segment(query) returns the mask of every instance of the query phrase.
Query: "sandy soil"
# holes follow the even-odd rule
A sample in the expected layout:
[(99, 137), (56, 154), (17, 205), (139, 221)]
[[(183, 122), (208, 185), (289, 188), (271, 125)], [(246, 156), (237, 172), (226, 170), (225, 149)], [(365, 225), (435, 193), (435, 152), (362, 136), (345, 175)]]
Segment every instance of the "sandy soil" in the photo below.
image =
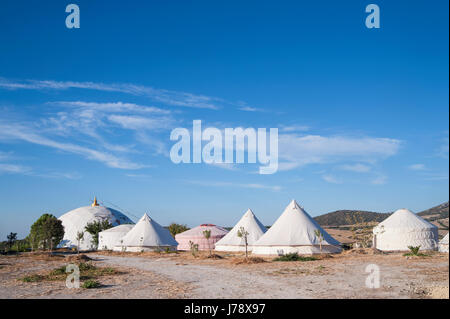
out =
[[(267, 258), (266, 262), (251, 264), (237, 264), (244, 259), (242, 255), (222, 254), (222, 259), (206, 258), (206, 252), (195, 258), (188, 253), (170, 254), (159, 254), (151, 253), (137, 254), (115, 253), (89, 254), (97, 266), (111, 266), (126, 273), (101, 279), (102, 289), (66, 289), (63, 282), (37, 283), (24, 283), (17, 280), (27, 274), (50, 269), (64, 264), (65, 260), (51, 261), (37, 260), (22, 256), (0, 257), (0, 298), (171, 298), (448, 298), (449, 276), (449, 265), (448, 254), (434, 253), (431, 257), (421, 258), (404, 257), (400, 254), (378, 255), (348, 252), (319, 260), (303, 262), (274, 262)], [(368, 264), (375, 264), (380, 268), (381, 288), (371, 289), (366, 287), (365, 282), (368, 275), (365, 271)]]

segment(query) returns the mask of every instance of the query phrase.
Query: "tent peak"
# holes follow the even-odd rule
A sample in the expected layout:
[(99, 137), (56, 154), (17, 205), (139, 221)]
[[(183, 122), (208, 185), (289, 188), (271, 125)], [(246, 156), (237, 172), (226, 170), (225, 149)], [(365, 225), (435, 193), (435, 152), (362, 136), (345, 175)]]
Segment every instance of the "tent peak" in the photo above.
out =
[(246, 215), (254, 215), (253, 211), (249, 208), (248, 208), (245, 214)]
[(290, 208), (296, 209), (298, 208), (303, 209), (303, 207), (297, 203), (298, 202), (294, 199), (293, 198), (288, 206)]

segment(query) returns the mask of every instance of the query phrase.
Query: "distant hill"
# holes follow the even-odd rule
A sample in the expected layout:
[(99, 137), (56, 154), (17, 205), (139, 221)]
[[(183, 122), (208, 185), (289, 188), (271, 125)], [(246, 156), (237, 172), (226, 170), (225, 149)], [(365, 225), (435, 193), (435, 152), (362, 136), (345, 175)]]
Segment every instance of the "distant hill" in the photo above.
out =
[(321, 226), (336, 226), (353, 225), (357, 223), (376, 222), (380, 222), (387, 218), (392, 213), (380, 213), (367, 211), (351, 210), (339, 210), (318, 216), (314, 218)]
[[(381, 213), (368, 211), (352, 210), (339, 210), (318, 216), (314, 218), (321, 226), (329, 226), (336, 227), (348, 225), (351, 225), (362, 222), (375, 222), (379, 223), (391, 215), (393, 213)], [(425, 218), (429, 221), (436, 221), (438, 222), (449, 217), (449, 201), (418, 213), (421, 217)]]
[(418, 213), (418, 215), (423, 217), (430, 221), (447, 218), (449, 217), (449, 202), (447, 202), (431, 208)]

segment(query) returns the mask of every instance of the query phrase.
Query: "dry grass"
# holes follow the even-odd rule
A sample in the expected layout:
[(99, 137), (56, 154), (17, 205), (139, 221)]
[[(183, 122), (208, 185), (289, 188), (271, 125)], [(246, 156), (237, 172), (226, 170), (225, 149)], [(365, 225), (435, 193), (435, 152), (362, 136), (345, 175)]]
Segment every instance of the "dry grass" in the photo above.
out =
[(81, 255), (76, 254), (78, 255), (70, 255), (65, 257), (65, 261), (70, 262), (85, 262), (90, 261), (93, 259), (83, 254), (79, 254)]
[[(91, 280), (96, 279), (103, 276), (118, 275), (124, 273), (110, 267), (98, 267), (90, 263), (81, 262), (77, 264), (79, 268), (80, 272), (80, 280)], [(29, 282), (52, 281), (62, 281), (66, 280), (67, 276), (66, 270), (66, 266), (61, 266), (50, 271), (46, 273), (37, 273), (26, 276), (18, 279), (24, 282)]]
[(341, 252), (343, 253), (340, 254), (345, 256), (348, 255), (378, 255), (385, 254), (385, 253), (377, 249), (371, 248), (354, 248), (352, 249)]
[(28, 257), (34, 259), (32, 260), (49, 261), (55, 261), (62, 260), (66, 257), (63, 255), (54, 253), (46, 252), (31, 252), (29, 253), (20, 253), (20, 257)]
[(320, 265), (316, 267), (304, 267), (306, 268), (301, 267), (285, 268), (281, 268), (270, 273), (272, 275), (278, 276), (280, 275), (285, 276), (283, 275), (294, 276), (301, 276), (322, 275), (326, 275), (330, 273), (330, 269), (321, 265)]

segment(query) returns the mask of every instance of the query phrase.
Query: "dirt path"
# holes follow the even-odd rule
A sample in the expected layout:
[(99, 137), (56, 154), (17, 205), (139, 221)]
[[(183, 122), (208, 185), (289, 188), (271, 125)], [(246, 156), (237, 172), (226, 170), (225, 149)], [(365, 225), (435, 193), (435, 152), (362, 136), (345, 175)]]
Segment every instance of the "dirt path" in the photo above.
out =
[(150, 271), (159, 274), (176, 281), (192, 284), (194, 287), (189, 297), (192, 298), (312, 298), (312, 294), (308, 291), (303, 289), (299, 286), (293, 285), (283, 286), (276, 277), (265, 276), (245, 270), (239, 271), (215, 266), (180, 263), (175, 260), (164, 258), (129, 257), (107, 256), (92, 256), (98, 258), (98, 260), (105, 264)]
[[(152, 272), (178, 282), (188, 283), (194, 287), (188, 297), (195, 298), (420, 298), (427, 297), (429, 288), (435, 287), (448, 290), (448, 258), (428, 260), (407, 260), (402, 256), (381, 256), (347, 257), (309, 262), (268, 263), (253, 265), (230, 266), (222, 261), (212, 262), (204, 264), (184, 260), (180, 262), (179, 258), (157, 258), (96, 255), (97, 260), (101, 263)], [(369, 264), (377, 264), (380, 269), (381, 287), (377, 289), (368, 289), (365, 284), (368, 274), (365, 267)]]

